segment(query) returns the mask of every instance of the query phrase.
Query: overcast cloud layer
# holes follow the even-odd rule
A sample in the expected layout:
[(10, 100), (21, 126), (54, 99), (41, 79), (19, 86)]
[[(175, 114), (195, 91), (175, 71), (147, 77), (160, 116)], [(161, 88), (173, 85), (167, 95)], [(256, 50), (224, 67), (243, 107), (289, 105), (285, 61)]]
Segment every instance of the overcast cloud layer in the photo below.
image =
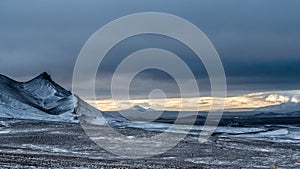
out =
[[(7, 75), (18, 80), (27, 80), (45, 71), (49, 72), (53, 78), (65, 87), (71, 89), (72, 73), (77, 56), (86, 40), (98, 29), (109, 22), (122, 16), (138, 12), (164, 12), (177, 15), (188, 20), (197, 26), (208, 36), (215, 46), (220, 56), (224, 66), (228, 82), (229, 94), (266, 90), (284, 90), (299, 89), (300, 81), (300, 9), (300, 1), (287, 0), (283, 1), (276, 0), (228, 1), (181, 1), (177, 0), (167, 1), (156, 0), (148, 1), (139, 0), (127, 1), (117, 1), (113, 0), (101, 1), (79, 1), (74, 0), (64, 1), (59, 0), (43, 1), (29, 1), (1, 0), (0, 5), (0, 74)], [(190, 66), (198, 80), (200, 86), (204, 92), (209, 90), (209, 84), (205, 70), (202, 64), (190, 50), (179, 42), (166, 37), (151, 35), (146, 35), (129, 38), (117, 45), (107, 56), (99, 71), (97, 82), (97, 93), (104, 97), (109, 95), (109, 82), (99, 83), (110, 79), (115, 68), (121, 60), (134, 51), (148, 47), (160, 47), (171, 51), (177, 54)], [(142, 97), (153, 88), (165, 88), (170, 97), (177, 96), (178, 89), (173, 79), (166, 74), (156, 71), (147, 71), (138, 76), (132, 86), (136, 90), (131, 92), (138, 97)]]

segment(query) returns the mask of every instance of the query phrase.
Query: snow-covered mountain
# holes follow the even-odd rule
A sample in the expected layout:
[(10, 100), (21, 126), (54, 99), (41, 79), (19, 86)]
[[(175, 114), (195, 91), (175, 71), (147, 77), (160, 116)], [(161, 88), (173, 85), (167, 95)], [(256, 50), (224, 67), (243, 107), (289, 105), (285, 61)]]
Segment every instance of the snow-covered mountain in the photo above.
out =
[(122, 110), (119, 111), (121, 115), (127, 119), (134, 121), (144, 121), (149, 122), (154, 120), (160, 117), (163, 112), (164, 111), (159, 111), (149, 108), (147, 109), (139, 105), (136, 105), (128, 109)]
[[(18, 82), (0, 74), (0, 118), (32, 119), (37, 120), (57, 121), (68, 122), (78, 122), (91, 124), (98, 125), (124, 126), (129, 122), (125, 119), (115, 114), (101, 111), (95, 108), (84, 101), (79, 96), (74, 96), (71, 92), (66, 90), (51, 79), (50, 75), (46, 73), (41, 74), (28, 82)], [(133, 107), (137, 110), (145, 110), (140, 107)]]
[(151, 108), (145, 108), (139, 105), (134, 105), (134, 106), (128, 109), (122, 110), (123, 111), (133, 111), (144, 112), (148, 112), (159, 111)]
[(147, 111), (147, 109), (138, 105), (136, 105), (130, 108), (125, 110), (126, 111), (136, 111), (143, 112)]
[(12, 118), (31, 119), (45, 120), (58, 121), (67, 121), (76, 122), (76, 115), (74, 109), (77, 103), (77, 99), (71, 93), (60, 86), (51, 79), (50, 75), (46, 73), (43, 73), (28, 82), (18, 82), (5, 76), (0, 75), (0, 117)]
[(90, 105), (79, 97), (77, 95), (77, 101), (76, 112), (81, 124), (86, 124), (101, 125), (120, 126), (125, 126), (129, 124), (129, 121), (126, 119), (122, 117), (117, 114), (110, 112), (105, 112), (101, 111)]

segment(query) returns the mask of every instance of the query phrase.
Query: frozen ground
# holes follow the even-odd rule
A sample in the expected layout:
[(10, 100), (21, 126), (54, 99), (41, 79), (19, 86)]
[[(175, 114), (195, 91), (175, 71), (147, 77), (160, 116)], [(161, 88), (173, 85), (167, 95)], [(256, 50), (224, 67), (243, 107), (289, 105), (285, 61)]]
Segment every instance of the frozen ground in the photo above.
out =
[[(187, 136), (184, 140), (173, 149), (161, 155), (143, 159), (125, 159), (117, 157), (94, 144), (84, 133), (79, 124), (72, 123), (52, 122), (36, 121), (32, 120), (0, 119), (0, 168), (250, 168), (273, 168), (275, 163), (278, 163), (279, 168), (300, 168), (300, 143), (295, 141), (288, 141), (284, 142), (270, 139), (275, 136), (285, 136), (291, 131), (283, 127), (269, 131), (261, 128), (235, 128), (228, 132), (228, 128), (219, 128), (217, 133), (212, 137), (206, 143), (200, 144), (195, 133)], [(140, 129), (124, 128), (117, 131), (133, 136), (142, 137), (156, 134), (160, 131), (148, 131)], [(118, 144), (122, 144), (123, 140), (119, 140)], [(295, 131), (300, 131), (296, 126)], [(175, 137), (177, 133), (173, 133)]]

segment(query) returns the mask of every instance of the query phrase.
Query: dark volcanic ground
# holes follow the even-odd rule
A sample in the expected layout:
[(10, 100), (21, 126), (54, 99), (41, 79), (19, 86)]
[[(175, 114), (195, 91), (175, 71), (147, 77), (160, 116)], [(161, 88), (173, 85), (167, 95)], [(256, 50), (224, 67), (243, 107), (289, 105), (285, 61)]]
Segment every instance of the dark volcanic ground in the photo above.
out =
[[(110, 153), (99, 147), (86, 136), (79, 124), (25, 120), (0, 119), (0, 168), (250, 168), (274, 168), (274, 164), (278, 162), (279, 168), (300, 168), (300, 143), (275, 143), (264, 141), (255, 141), (248, 139), (231, 137), (223, 135), (216, 135), (210, 138), (208, 142), (200, 144), (196, 135), (189, 135), (179, 144), (171, 150), (161, 155), (144, 159), (122, 159)], [(130, 135), (147, 136), (156, 134), (156, 132), (147, 131), (139, 129), (133, 129), (128, 128), (124, 129), (117, 129), (121, 132)]]

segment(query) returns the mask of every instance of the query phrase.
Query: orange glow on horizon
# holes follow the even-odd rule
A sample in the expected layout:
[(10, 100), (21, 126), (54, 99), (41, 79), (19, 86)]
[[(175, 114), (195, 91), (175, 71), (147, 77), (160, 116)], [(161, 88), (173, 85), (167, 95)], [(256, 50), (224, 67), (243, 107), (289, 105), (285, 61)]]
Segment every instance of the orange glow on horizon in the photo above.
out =
[[(213, 99), (217, 99), (219, 98), (205, 97), (200, 97), (196, 98), (178, 98), (156, 99), (141, 99), (126, 101), (119, 100), (115, 101), (111, 99), (91, 101), (92, 100), (85, 100), (90, 104), (95, 107), (103, 111), (111, 111), (122, 110), (127, 109), (135, 105), (141, 106), (145, 108), (149, 108), (157, 110), (161, 110), (180, 111), (178, 110), (187, 111), (206, 111), (210, 110), (210, 107), (212, 103)], [(225, 104), (224, 109), (227, 110), (255, 109), (268, 106), (276, 105), (289, 101), (281, 96), (277, 96), (273, 94), (266, 95), (262, 93), (255, 93), (251, 94), (238, 96), (227, 97), (225, 100)]]

